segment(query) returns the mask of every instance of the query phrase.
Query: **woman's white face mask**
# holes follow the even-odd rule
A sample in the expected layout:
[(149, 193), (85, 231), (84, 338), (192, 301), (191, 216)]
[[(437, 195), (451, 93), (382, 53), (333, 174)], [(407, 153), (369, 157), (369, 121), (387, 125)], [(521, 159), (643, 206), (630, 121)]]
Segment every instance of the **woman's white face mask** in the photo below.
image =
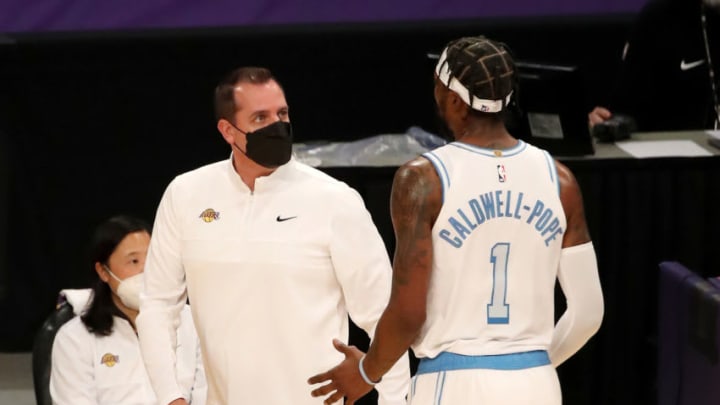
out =
[(116, 293), (126, 307), (135, 310), (139, 310), (140, 298), (140, 293), (144, 286), (144, 273), (142, 272), (122, 280), (115, 275), (106, 265), (106, 269), (111, 276), (120, 283), (119, 284)]

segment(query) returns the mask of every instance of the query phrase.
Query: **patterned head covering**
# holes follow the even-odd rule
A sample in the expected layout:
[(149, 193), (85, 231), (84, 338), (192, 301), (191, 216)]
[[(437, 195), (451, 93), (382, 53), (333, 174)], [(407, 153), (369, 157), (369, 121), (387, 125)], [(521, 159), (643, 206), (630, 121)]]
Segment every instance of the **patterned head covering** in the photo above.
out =
[(502, 111), (509, 103), (516, 84), (516, 70), (514, 61), (507, 47), (502, 43), (490, 40), (482, 36), (460, 38), (450, 42), (443, 51), (437, 64), (435, 72), (439, 80), (452, 91), (456, 93), (473, 109), (481, 112), (494, 113)]

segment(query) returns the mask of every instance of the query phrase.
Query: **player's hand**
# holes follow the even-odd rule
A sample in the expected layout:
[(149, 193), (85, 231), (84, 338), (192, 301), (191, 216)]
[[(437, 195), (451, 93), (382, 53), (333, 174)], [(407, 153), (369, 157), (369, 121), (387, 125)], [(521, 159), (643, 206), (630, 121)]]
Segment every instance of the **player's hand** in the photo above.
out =
[(600, 106), (596, 106), (588, 115), (588, 119), (589, 127), (591, 128), (595, 125), (606, 121), (612, 117), (612, 113), (606, 108)]
[(346, 399), (345, 405), (352, 405), (371, 390), (372, 386), (367, 384), (362, 378), (359, 372), (359, 362), (364, 353), (354, 346), (349, 346), (336, 339), (333, 339), (333, 344), (336, 350), (344, 354), (345, 358), (342, 362), (333, 368), (323, 373), (311, 377), (308, 381), (309, 384), (318, 384), (327, 382), (328, 383), (311, 391), (312, 397), (319, 397), (329, 395), (324, 401), (324, 405), (329, 405), (341, 400), (344, 396)]
[(168, 405), (188, 405), (187, 401), (183, 398), (179, 398), (170, 402)]

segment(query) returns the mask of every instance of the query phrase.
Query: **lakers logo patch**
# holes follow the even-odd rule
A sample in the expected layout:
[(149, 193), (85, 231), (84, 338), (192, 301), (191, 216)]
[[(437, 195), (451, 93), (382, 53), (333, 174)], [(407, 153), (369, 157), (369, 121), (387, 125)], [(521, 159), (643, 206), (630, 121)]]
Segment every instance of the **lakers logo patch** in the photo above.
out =
[(119, 357), (118, 355), (114, 355), (110, 353), (107, 353), (102, 356), (101, 360), (101, 364), (102, 364), (108, 367), (112, 367), (117, 363), (119, 362)]
[(219, 220), (219, 217), (220, 213), (216, 211), (211, 208), (209, 208), (205, 210), (200, 214), (199, 218), (203, 220), (204, 222), (209, 223), (213, 222), (215, 220)]

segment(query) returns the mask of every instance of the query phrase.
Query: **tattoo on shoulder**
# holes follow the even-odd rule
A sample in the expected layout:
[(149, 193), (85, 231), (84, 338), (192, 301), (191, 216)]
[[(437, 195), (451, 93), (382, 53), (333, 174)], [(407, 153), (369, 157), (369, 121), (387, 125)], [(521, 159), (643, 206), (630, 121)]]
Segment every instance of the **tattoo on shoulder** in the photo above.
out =
[(432, 258), (431, 230), (440, 208), (441, 201), (439, 181), (433, 167), (420, 163), (412, 162), (405, 165), (398, 170), (394, 181), (391, 202), (391, 213), (396, 236), (395, 269), (395, 282), (402, 284), (408, 283), (411, 272), (416, 268), (430, 266)]
[(431, 203), (432, 194), (437, 186), (437, 181), (433, 182), (431, 176), (436, 176), (434, 170), (428, 170), (429, 167), (418, 164), (413, 165), (407, 164), (399, 169), (394, 182), (393, 189), (393, 196), (398, 204), (403, 208), (417, 214), (424, 209)]

